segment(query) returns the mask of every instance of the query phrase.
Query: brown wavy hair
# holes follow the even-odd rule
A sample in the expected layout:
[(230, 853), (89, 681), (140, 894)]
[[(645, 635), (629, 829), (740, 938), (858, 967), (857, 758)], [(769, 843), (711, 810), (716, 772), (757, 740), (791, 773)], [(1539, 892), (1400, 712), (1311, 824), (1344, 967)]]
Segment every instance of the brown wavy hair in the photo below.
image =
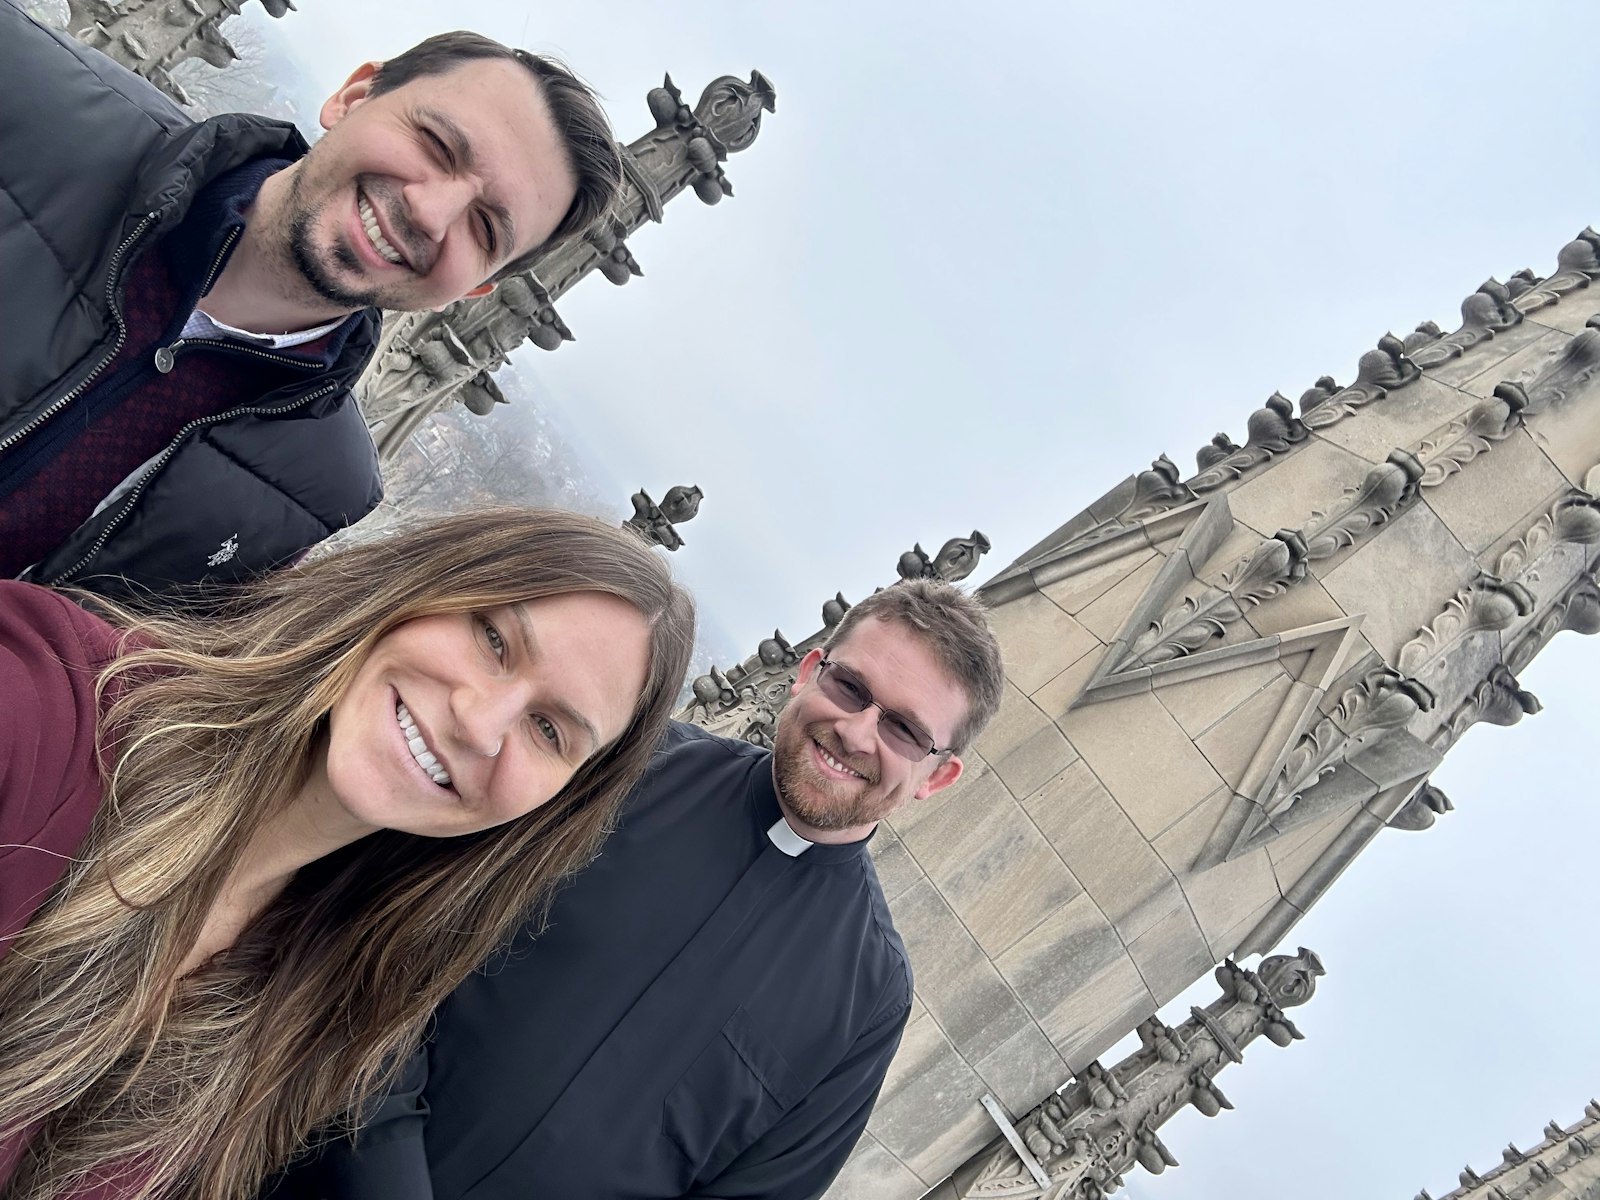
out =
[[(0, 1135), (30, 1138), (4, 1200), (47, 1200), (106, 1176), (133, 1179), (127, 1195), (138, 1200), (245, 1200), (325, 1127), (346, 1128), (418, 1042), (431, 1011), (524, 921), (542, 921), (558, 883), (593, 859), (619, 804), (659, 740), (687, 669), (693, 637), (694, 607), (657, 555), (633, 534), (572, 513), (508, 509), (448, 518), (270, 576), (205, 620), (114, 614), (146, 648), (128, 650), (100, 680), (119, 692), (100, 725), (107, 794), (78, 860), (0, 964)], [(327, 714), (378, 639), (408, 619), (579, 591), (599, 591), (632, 603), (651, 627), (647, 680), (624, 734), (585, 763), (556, 797), (517, 820), (465, 836), (435, 839), (382, 830), (304, 867), (229, 948), (181, 979), (178, 973), (254, 831), (290, 801), (307, 778)]]

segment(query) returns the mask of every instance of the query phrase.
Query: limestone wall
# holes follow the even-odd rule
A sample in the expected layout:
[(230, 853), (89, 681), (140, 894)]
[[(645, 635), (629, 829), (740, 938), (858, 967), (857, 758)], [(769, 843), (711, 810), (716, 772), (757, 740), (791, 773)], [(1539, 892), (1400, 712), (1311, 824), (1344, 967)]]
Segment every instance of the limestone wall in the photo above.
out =
[(902, 811), (875, 838), (876, 864), (916, 970), (917, 1006), (863, 1141), (829, 1197), (886, 1200), (921, 1196), (997, 1135), (979, 1099), (990, 1092), (1018, 1119), (1225, 956), (1267, 952), (1382, 828), (1423, 829), (1449, 804), (1426, 777), (1459, 736), (1478, 720), (1507, 725), (1538, 708), (1514, 676), (1561, 629), (1600, 629), (1600, 592), (1596, 588), (1600, 472), (1600, 330), (1586, 327), (1600, 305), (1596, 243), (1588, 233), (1564, 249), (1555, 275), (1488, 284), (1464, 302), (1462, 329), (1385, 338), (1347, 388), (1322, 379), (1295, 407), (1279, 396), (1252, 415), (1244, 447), (1220, 437), (1186, 481), (1166, 458), (1120, 485), (985, 586), (1007, 658), (1007, 701), (957, 786)]

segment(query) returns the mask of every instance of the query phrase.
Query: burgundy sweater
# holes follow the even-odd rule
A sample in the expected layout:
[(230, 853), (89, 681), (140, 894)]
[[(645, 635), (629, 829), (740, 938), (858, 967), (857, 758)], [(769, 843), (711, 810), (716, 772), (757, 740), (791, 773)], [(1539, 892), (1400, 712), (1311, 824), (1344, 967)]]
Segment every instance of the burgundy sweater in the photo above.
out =
[[(95, 730), (101, 712), (95, 697), (95, 678), (117, 655), (121, 633), (54, 592), (25, 583), (0, 581), (0, 957), (4, 956), (66, 870), (85, 837), (103, 796), (95, 750)], [(25, 1137), (0, 1138), (0, 1188), (7, 1181), (25, 1145)], [(77, 1194), (76, 1200), (115, 1200), (121, 1189), (111, 1180)]]

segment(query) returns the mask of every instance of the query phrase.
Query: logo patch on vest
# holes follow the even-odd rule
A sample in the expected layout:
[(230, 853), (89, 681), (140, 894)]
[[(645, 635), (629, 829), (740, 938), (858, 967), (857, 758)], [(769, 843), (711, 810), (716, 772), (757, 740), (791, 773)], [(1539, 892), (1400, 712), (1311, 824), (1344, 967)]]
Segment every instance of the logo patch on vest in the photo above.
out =
[(206, 561), (208, 566), (214, 567), (230, 561), (236, 556), (239, 546), (237, 534), (227, 538), (221, 545), (219, 549), (208, 557)]

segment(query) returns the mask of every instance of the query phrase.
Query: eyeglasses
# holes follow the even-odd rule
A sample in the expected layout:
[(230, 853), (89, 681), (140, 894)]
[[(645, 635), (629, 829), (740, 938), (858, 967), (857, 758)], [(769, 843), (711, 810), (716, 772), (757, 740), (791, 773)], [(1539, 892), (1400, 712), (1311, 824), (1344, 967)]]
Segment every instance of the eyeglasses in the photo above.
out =
[(817, 679), (820, 690), (831, 701), (846, 712), (858, 713), (870, 706), (879, 709), (879, 731), (886, 744), (902, 756), (912, 761), (936, 754), (949, 752), (950, 748), (937, 748), (932, 737), (914, 722), (897, 712), (886, 708), (874, 701), (871, 690), (858, 676), (847, 668), (831, 660), (824, 658), (819, 661)]

